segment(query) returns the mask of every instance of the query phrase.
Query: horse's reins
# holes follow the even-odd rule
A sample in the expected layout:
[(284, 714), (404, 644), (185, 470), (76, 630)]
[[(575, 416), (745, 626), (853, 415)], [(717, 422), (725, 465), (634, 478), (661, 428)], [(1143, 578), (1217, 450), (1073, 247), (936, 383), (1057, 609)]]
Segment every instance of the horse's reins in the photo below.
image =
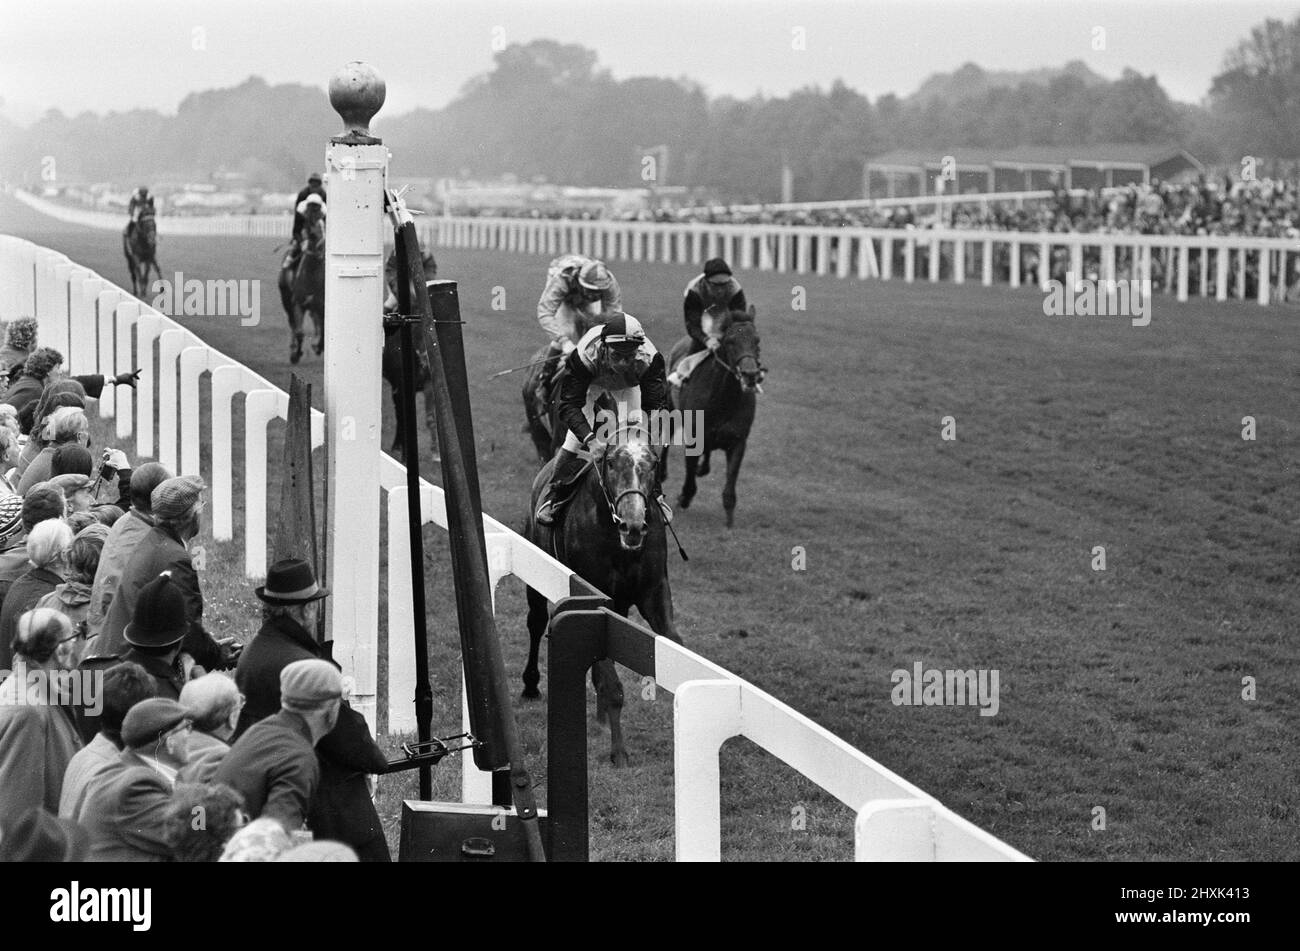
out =
[[(744, 382), (743, 376), (737, 368), (729, 364), (720, 354), (721, 346), (716, 350), (710, 351), (714, 359), (743, 386)], [(764, 374), (766, 369), (756, 357), (755, 362), (757, 367), (756, 376), (760, 377)], [(763, 393), (760, 381), (756, 380), (754, 385), (756, 390), (759, 394)]]

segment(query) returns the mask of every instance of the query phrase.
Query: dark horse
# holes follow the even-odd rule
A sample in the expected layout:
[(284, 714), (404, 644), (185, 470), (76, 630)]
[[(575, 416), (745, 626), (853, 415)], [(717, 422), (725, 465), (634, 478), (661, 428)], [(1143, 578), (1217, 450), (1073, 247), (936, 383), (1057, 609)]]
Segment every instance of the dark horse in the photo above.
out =
[[(394, 442), (388, 453), (405, 461), (405, 406), (401, 398), (402, 361), (401, 334), (394, 328), (386, 327), (382, 363), (382, 377), (389, 384), (393, 402), (396, 422)], [(415, 378), (417, 390), (423, 393), (426, 419), (431, 448), (435, 460), (439, 458), (438, 441), (431, 372), (424, 324), (413, 332), (416, 353)], [(385, 304), (385, 313), (395, 313), (397, 309), (396, 294), (396, 258), (391, 256), (385, 271), (389, 296)], [(433, 254), (426, 251), (421, 258), (426, 282), (436, 279), (437, 266)], [(417, 300), (413, 287), (410, 300)]]
[(156, 259), (157, 238), (156, 223), (152, 213), (145, 213), (133, 226), (129, 225), (123, 234), (123, 249), (131, 276), (133, 294), (138, 297), (144, 294), (148, 286), (149, 273), (152, 268), (160, 281), (161, 275)]
[[(726, 452), (727, 473), (722, 495), (727, 527), (733, 527), (736, 501), (735, 486), (756, 412), (756, 390), (766, 372), (759, 358), (759, 337), (754, 320), (755, 308), (751, 305), (747, 311), (731, 311), (720, 318), (721, 346), (697, 365), (682, 387), (673, 387), (670, 396), (672, 407), (682, 411), (682, 416), (693, 412), (702, 413), (703, 435), (702, 456), (686, 454), (684, 484), (676, 502), (683, 509), (688, 508), (696, 493), (696, 477), (708, 475), (710, 453), (717, 448)], [(690, 347), (690, 337), (684, 337), (673, 346), (669, 363), (670, 369), (678, 364)]]
[(303, 328), (305, 315), (310, 313), (316, 332), (312, 347), (317, 356), (323, 353), (324, 342), (325, 252), (325, 230), (323, 217), (309, 214), (305, 224), (302, 251), (296, 268), (282, 267), (279, 276), (279, 289), (283, 306), (288, 316), (291, 334), (290, 363), (297, 364), (302, 357), (304, 336)]
[[(674, 625), (671, 592), (668, 578), (666, 529), (659, 506), (650, 502), (656, 495), (658, 462), (641, 429), (622, 430), (600, 458), (593, 459), (572, 485), (572, 497), (551, 529), (537, 524), (531, 514), (524, 532), (528, 539), (558, 559), (613, 600), (613, 610), (626, 617), (633, 605), (656, 633), (681, 642)], [(592, 666), (592, 681), (597, 693), (598, 719), (608, 716), (611, 733), (611, 762), (616, 766), (626, 765), (628, 759), (621, 727), (623, 689), (613, 661), (607, 659)], [(525, 699), (539, 696), (538, 648), (548, 622), (548, 609), (545, 597), (530, 587), (527, 591), (530, 651), (523, 677)], [(540, 495), (550, 480), (553, 463), (545, 465), (534, 480), (529, 511), (535, 513)]]

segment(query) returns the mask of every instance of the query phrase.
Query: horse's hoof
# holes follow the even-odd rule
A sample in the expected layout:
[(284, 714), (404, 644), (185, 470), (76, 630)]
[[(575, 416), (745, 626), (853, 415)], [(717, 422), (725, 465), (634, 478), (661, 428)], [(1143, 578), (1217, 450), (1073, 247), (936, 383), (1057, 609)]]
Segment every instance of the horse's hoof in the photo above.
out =
[(616, 750), (611, 752), (610, 758), (612, 766), (617, 769), (628, 767), (630, 762), (628, 753), (624, 750)]
[(727, 510), (725, 514), (725, 524), (728, 529), (734, 527), (734, 512), (731, 510)]
[(677, 506), (682, 509), (688, 509), (690, 504), (691, 500), (683, 492), (677, 498)]
[(299, 364), (302, 354), (301, 350), (297, 349), (291, 349), (290, 355), (289, 357), (291, 364)]
[(527, 687), (526, 685), (521, 694), (521, 698), (525, 700), (537, 700), (540, 696), (540, 692), (537, 687)]

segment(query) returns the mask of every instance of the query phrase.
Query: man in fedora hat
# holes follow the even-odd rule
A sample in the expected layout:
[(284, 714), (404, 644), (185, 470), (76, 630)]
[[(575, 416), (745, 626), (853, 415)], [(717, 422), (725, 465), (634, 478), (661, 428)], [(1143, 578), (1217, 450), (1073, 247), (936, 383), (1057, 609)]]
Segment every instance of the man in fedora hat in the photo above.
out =
[[(235, 741), (255, 723), (278, 713), (282, 706), (281, 673), (288, 665), (301, 660), (322, 659), (334, 664), (327, 647), (318, 643), (313, 635), (321, 600), (330, 593), (319, 585), (310, 565), (302, 559), (289, 558), (270, 565), (265, 584), (254, 591), (264, 603), (264, 624), (240, 656), (235, 681), (246, 698)], [(364, 861), (390, 861), (381, 824), (371, 799), (366, 775), (384, 772), (387, 759), (372, 737), (364, 717), (343, 700), (336, 725), (315, 747), (320, 766), (320, 781), (313, 800), (309, 824), (317, 836), (342, 841), (353, 847)]]

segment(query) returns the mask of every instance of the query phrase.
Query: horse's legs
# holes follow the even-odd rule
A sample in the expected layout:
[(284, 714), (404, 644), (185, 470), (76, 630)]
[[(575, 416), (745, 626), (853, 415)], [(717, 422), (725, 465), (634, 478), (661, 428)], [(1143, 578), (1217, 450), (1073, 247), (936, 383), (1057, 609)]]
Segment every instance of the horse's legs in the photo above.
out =
[(710, 456), (711, 450), (706, 449), (699, 458), (696, 475), (701, 478), (707, 476), (710, 471)]
[(626, 750), (621, 722), (621, 714), (624, 703), (624, 693), (622, 684), (613, 661), (607, 658), (594, 664), (592, 668), (592, 681), (597, 693), (597, 719), (602, 722), (608, 719), (611, 736), (610, 760), (614, 767), (627, 766), (629, 758)]
[(726, 450), (727, 462), (726, 480), (722, 495), (727, 527), (732, 527), (734, 520), (734, 511), (736, 504), (736, 493), (735, 488), (738, 475), (745, 454), (747, 439), (739, 439)]
[(687, 510), (697, 491), (696, 480), (696, 473), (699, 457), (688, 453), (684, 456), (685, 462), (685, 471), (682, 489), (678, 496), (677, 503), (680, 508)]
[(526, 589), (528, 606), (527, 625), (530, 638), (530, 645), (528, 659), (522, 677), (524, 685), (522, 696), (526, 699), (536, 699), (539, 695), (538, 687), (540, 680), (538, 661), (539, 645), (548, 623), (548, 611), (545, 597), (530, 587)]
[(313, 350), (316, 355), (323, 355), (324, 343), (324, 320), (323, 311), (318, 304), (314, 304), (311, 313), (313, 322), (315, 329), (315, 339), (313, 343)]

